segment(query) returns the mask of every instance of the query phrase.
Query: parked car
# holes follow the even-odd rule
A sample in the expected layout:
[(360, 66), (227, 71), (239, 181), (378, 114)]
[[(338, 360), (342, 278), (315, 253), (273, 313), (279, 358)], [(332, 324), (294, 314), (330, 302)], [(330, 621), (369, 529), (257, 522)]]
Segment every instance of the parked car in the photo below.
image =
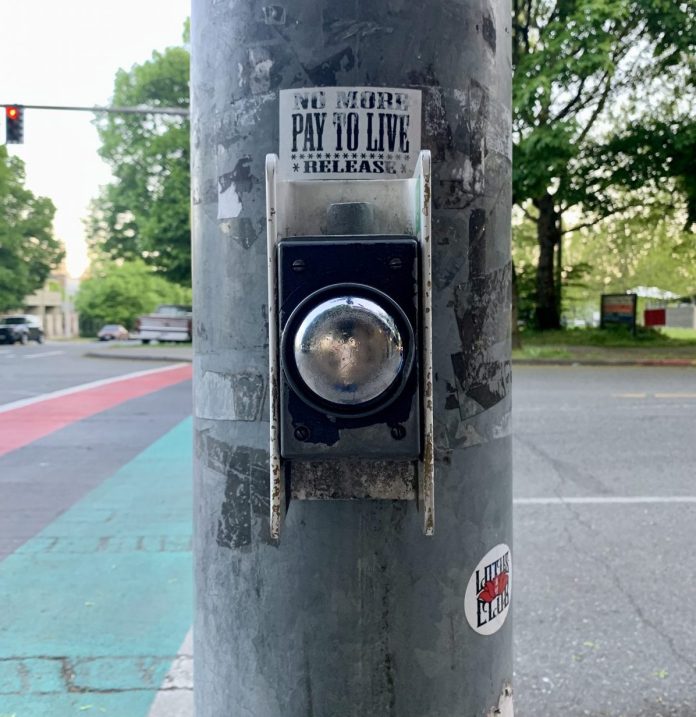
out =
[(40, 344), (44, 341), (44, 333), (40, 319), (34, 315), (12, 315), (0, 319), (0, 343), (7, 343), (12, 344), (16, 343), (26, 344), (30, 339)]
[(153, 339), (162, 342), (192, 342), (192, 312), (190, 306), (174, 305), (160, 305), (153, 313), (139, 318), (136, 323), (136, 331), (131, 338), (142, 340), (142, 344), (149, 344)]
[(119, 340), (126, 340), (130, 338), (128, 330), (122, 325), (109, 324), (102, 327), (98, 332), (97, 336), (100, 341)]

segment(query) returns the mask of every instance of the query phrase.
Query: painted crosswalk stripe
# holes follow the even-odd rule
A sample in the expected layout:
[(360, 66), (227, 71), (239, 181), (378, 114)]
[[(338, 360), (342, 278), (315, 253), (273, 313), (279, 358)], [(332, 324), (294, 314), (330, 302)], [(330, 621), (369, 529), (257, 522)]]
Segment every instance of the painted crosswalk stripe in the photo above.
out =
[(0, 456), (17, 449), (73, 423), (133, 399), (190, 379), (193, 372), (189, 363), (138, 372), (86, 384), (18, 401), (0, 406)]
[(125, 380), (129, 380), (140, 377), (173, 371), (179, 371), (185, 364), (175, 364), (167, 366), (133, 372), (123, 375), (101, 379), (86, 383), (19, 400), (9, 403), (0, 405), (0, 413), (6, 412), (41, 402), (70, 395), (91, 389), (110, 385)]
[(188, 418), (136, 457), (6, 559), (0, 565), (0, 713), (46, 717), (81, 713), (119, 717), (146, 717), (160, 687), (176, 665), (183, 662), (179, 651), (192, 619), (191, 521), (191, 422)]
[(26, 355), (22, 357), (28, 359), (42, 358), (54, 356), (59, 355), (63, 355), (66, 351), (56, 350), (54, 351), (49, 351), (38, 353)]
[(683, 495), (685, 496), (599, 496), (543, 497), (517, 498), (513, 500), (513, 504), (518, 506), (533, 505), (609, 505), (656, 504), (696, 504), (696, 496)]

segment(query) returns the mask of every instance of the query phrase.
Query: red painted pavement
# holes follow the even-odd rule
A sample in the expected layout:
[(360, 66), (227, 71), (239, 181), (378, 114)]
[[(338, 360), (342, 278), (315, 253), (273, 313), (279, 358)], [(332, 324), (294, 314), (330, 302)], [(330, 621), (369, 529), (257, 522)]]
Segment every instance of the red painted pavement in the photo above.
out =
[(188, 364), (171, 369), (139, 376), (126, 377), (104, 385), (78, 390), (67, 395), (52, 397), (0, 413), (0, 456), (17, 449), (73, 423), (111, 408), (132, 399), (140, 397), (192, 378), (192, 366)]

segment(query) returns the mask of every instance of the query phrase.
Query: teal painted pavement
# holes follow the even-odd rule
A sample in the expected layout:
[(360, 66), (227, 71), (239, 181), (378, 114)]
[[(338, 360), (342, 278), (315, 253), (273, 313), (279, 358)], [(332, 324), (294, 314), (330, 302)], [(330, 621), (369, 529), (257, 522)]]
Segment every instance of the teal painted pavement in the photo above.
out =
[(0, 564), (0, 717), (61, 717), (71, 715), (109, 715), (113, 717), (144, 717), (192, 621), (191, 512), (191, 420), (187, 419), (136, 457)]

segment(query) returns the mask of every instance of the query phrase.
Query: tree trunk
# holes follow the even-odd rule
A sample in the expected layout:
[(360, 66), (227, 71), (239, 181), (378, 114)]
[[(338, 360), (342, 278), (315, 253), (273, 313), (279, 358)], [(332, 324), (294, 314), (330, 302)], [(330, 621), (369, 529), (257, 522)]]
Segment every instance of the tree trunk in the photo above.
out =
[(556, 329), (560, 328), (560, 313), (558, 303), (554, 261), (556, 248), (560, 243), (561, 238), (560, 223), (560, 215), (555, 207), (553, 197), (547, 193), (533, 203), (539, 211), (539, 217), (537, 221), (537, 235), (540, 251), (537, 272), (537, 297), (535, 315), (537, 328), (543, 330)]

